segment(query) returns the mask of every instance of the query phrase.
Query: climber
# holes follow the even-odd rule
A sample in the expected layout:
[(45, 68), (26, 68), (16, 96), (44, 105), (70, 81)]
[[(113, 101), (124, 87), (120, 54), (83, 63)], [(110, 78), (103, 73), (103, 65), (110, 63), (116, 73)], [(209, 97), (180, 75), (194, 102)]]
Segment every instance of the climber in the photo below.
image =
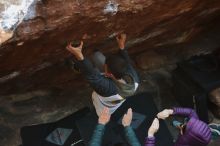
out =
[[(157, 114), (157, 118), (165, 120), (167, 118), (171, 115), (178, 115), (187, 117), (187, 121), (186, 119), (184, 123), (181, 123), (177, 121), (173, 122), (173, 125), (179, 129), (180, 133), (178, 138), (174, 145), (177, 146), (207, 146), (209, 143), (211, 139), (211, 131), (207, 124), (200, 120), (199, 119), (196, 113), (193, 109), (187, 108), (174, 108), (172, 109), (166, 109), (161, 112)], [(145, 146), (155, 146), (155, 140), (154, 133), (158, 130), (159, 126), (155, 126), (158, 124), (154, 124), (155, 129), (148, 136), (146, 140)]]
[[(105, 125), (109, 122), (111, 116), (109, 112), (109, 109), (105, 107), (101, 113), (100, 114), (98, 121), (98, 123), (95, 129), (91, 139), (89, 143), (89, 146), (101, 146), (102, 140), (104, 133), (105, 129)], [(124, 130), (125, 136), (128, 142), (131, 146), (141, 146), (131, 126), (130, 126), (132, 119), (132, 110), (130, 107), (127, 111), (126, 115), (125, 113), (122, 119), (122, 124), (124, 128)], [(116, 143), (118, 144), (113, 144), (116, 145), (126, 145), (122, 143)]]
[(83, 74), (94, 90), (92, 94), (92, 99), (97, 113), (99, 116), (104, 107), (108, 107), (111, 114), (126, 100), (126, 98), (134, 94), (138, 86), (139, 80), (138, 76), (136, 72), (131, 64), (131, 61), (125, 48), (126, 34), (119, 34), (116, 38), (119, 48), (119, 53), (105, 58), (105, 56), (99, 51), (94, 53), (93, 58), (93, 62), (98, 62), (94, 68), (92, 64), (89, 60), (85, 58), (82, 52), (83, 45), (83, 41), (81, 41), (81, 44), (77, 47), (70, 44), (66, 47), (69, 52), (71, 52), (76, 59), (75, 62), (76, 65)]

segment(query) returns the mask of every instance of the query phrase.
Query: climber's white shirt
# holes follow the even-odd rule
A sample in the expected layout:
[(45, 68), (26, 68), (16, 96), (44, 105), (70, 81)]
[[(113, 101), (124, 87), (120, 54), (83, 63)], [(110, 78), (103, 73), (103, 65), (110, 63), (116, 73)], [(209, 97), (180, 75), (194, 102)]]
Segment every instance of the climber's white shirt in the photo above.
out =
[[(110, 111), (110, 114), (114, 113), (117, 109), (118, 108), (120, 107), (125, 100), (124, 98), (123, 98), (118, 94), (112, 96), (106, 97), (104, 97), (100, 95), (94, 91), (93, 90), (92, 97), (93, 103), (95, 107), (97, 115), (99, 116), (104, 107), (108, 107)], [(121, 102), (116, 104), (111, 103), (112, 101), (116, 101), (117, 100), (121, 100)], [(138, 87), (138, 83), (135, 83), (135, 92), (137, 88)]]

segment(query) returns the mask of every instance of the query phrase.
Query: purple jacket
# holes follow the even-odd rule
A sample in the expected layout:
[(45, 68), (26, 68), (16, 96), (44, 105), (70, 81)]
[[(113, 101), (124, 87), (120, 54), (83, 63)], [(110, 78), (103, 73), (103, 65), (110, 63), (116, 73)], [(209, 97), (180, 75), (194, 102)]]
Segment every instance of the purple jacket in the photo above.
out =
[[(189, 118), (189, 120), (187, 123), (186, 127), (185, 132), (183, 135), (179, 135), (178, 139), (177, 140), (174, 145), (175, 146), (207, 146), (211, 139), (211, 132), (207, 124), (203, 122), (200, 120), (199, 119), (196, 113), (193, 109), (187, 108), (173, 108), (174, 112), (173, 115), (179, 115), (184, 116)], [(147, 137), (146, 139), (145, 146), (155, 146), (155, 138), (153, 137)]]

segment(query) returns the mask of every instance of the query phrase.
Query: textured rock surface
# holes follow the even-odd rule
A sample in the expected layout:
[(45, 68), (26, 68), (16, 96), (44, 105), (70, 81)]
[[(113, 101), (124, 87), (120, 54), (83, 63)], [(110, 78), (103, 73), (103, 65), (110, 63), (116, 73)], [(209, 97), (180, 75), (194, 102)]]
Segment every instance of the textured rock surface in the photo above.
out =
[(14, 37), (7, 43), (1, 47), (0, 56), (1, 54), (0, 62), (1, 60), (1, 76), (9, 74), (15, 71), (25, 73), (29, 69), (47, 63), (54, 63), (67, 56), (64, 47), (67, 41), (81, 38), (83, 34), (87, 34), (86, 40), (87, 48), (86, 53), (89, 53), (93, 50), (98, 48), (105, 52), (110, 52), (115, 51), (115, 44), (112, 40), (116, 33), (123, 31), (129, 34), (129, 38), (128, 46), (132, 47), (129, 52), (139, 54), (149, 49), (184, 43), (188, 42), (202, 34), (206, 29), (208, 24), (213, 23), (214, 20), (218, 18), (220, 10), (220, 2), (217, 0), (208, 1), (204, 0), (186, 0), (182, 1), (172, 0), (168, 2), (164, 0), (135, 0), (131, 1), (125, 0), (98, 1), (94, 0), (89, 1), (75, 0), (76, 1), (68, 0), (43, 0), (41, 1), (36, 1), (30, 8), (30, 14), (33, 8), (35, 12), (34, 16), (28, 17), (20, 24), (14, 32)]
[[(48, 67), (63, 61), (68, 55), (64, 48), (67, 42), (74, 39), (80, 39), (84, 35), (86, 47), (85, 53), (89, 54), (95, 49), (99, 49), (104, 52), (107, 53), (116, 51), (116, 45), (113, 37), (119, 32), (123, 31), (128, 34), (128, 42), (127, 46), (130, 52), (134, 56), (138, 56), (136, 60), (141, 68), (147, 69), (151, 67), (159, 66), (164, 63), (176, 60), (175, 57), (181, 58), (218, 48), (219, 29), (211, 25), (216, 24), (217, 27), (219, 23), (220, 7), (220, 1), (216, 0), (209, 1), (203, 0), (185, 0), (181, 1), (173, 0), (168, 1), (162, 0), (135, 0), (131, 1), (127, 0), (92, 0), (88, 1), (78, 0), (40, 0), (22, 0), (16, 1), (10, 0), (11, 4), (22, 3), (26, 3), (29, 7), (24, 10), (27, 14), (22, 14), (23, 22), (15, 28), (13, 38), (3, 44), (0, 49), (0, 83), (4, 83), (14, 78), (21, 76), (27, 76)], [(150, 60), (152, 52), (161, 56), (160, 61)], [(54, 74), (50, 76), (58, 76)], [(213, 29), (215, 30), (213, 35)]]
[[(0, 20), (1, 24), (0, 31), (0, 37), (4, 42), (0, 47), (0, 124), (0, 129), (4, 131), (0, 135), (0, 142), (11, 146), (19, 144), (19, 127), (30, 124), (50, 121), (57, 119), (74, 111), (86, 104), (90, 103), (89, 98), (91, 90), (80, 75), (74, 73), (69, 67), (64, 64), (69, 55), (64, 46), (70, 41), (80, 39), (84, 36), (85, 48), (85, 54), (89, 56), (96, 48), (105, 53), (109, 53), (117, 51), (117, 47), (114, 38), (119, 32), (126, 32), (128, 36), (127, 46), (132, 57), (135, 61), (139, 69), (154, 69), (189, 57), (193, 55), (211, 52), (213, 50), (220, 48), (220, 0), (117, 0), (33, 0), (31, 4), (29, 3), (26, 15), (21, 12), (22, 21), (19, 19), (13, 27), (2, 27), (2, 23), (4, 19), (2, 14), (5, 10), (5, 2), (10, 4), (18, 5), (32, 0), (0, 0)], [(10, 38), (10, 33), (13, 33), (13, 37), (7, 41), (3, 37)], [(2, 31), (8, 33), (9, 37), (2, 33)], [(149, 87), (153, 81), (147, 83)], [(157, 74), (148, 77), (157, 76)], [(82, 91), (80, 89), (89, 89)]]

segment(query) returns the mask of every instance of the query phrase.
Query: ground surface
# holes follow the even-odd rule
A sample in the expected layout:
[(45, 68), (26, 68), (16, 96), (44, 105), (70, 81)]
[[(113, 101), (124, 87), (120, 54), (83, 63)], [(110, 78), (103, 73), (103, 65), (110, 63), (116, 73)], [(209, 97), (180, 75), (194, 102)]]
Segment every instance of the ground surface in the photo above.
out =
[[(22, 94), (11, 95), (1, 99), (0, 104), (0, 140), (1, 146), (17, 146), (21, 143), (19, 133), (20, 127), (33, 124), (48, 122), (56, 120), (66, 116), (81, 108), (85, 106), (89, 106), (93, 109), (90, 96), (92, 91), (90, 87), (85, 83), (83, 90), (74, 91), (69, 89), (62, 91), (54, 89), (49, 92), (47, 91), (33, 91), (28, 93)], [(159, 69), (139, 73), (140, 74), (142, 81), (141, 85), (138, 92), (144, 92), (142, 91), (150, 92), (154, 95), (157, 106), (160, 110), (165, 108), (169, 108), (173, 106), (178, 105), (171, 91), (172, 83), (170, 72), (176, 66), (167, 66)], [(168, 119), (167, 124), (173, 136), (176, 137), (177, 133), (175, 129), (170, 126), (170, 122)], [(219, 146), (219, 142), (215, 141), (210, 144), (210, 146)], [(220, 123), (220, 120), (216, 119), (215, 123), (216, 122)]]

